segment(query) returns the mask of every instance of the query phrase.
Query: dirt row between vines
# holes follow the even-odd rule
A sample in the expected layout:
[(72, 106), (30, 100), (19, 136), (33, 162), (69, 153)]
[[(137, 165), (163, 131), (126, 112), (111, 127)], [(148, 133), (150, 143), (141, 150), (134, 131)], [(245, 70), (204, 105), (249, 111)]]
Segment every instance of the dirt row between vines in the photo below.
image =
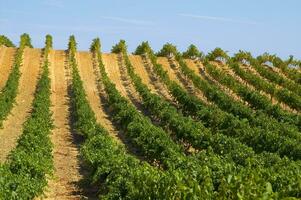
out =
[[(69, 98), (67, 89), (69, 76), (66, 70), (66, 54), (62, 51), (52, 51), (50, 54), (50, 62), (52, 86), (52, 97), (55, 128), (52, 135), (52, 141), (54, 144), (54, 150), (53, 150), (55, 170), (54, 179), (50, 179), (49, 185), (46, 191), (46, 199), (80, 199), (84, 197), (90, 199), (95, 196), (95, 192), (88, 197), (80, 186), (84, 175), (81, 170), (81, 159), (79, 155), (78, 142), (75, 137), (76, 134), (72, 132), (72, 128), (70, 124)], [(76, 57), (79, 71), (89, 103), (96, 117), (98, 123), (100, 123), (119, 144), (126, 144), (127, 149), (132, 153), (136, 151), (128, 142), (123, 133), (117, 130), (116, 126), (111, 121), (111, 116), (109, 116), (108, 109), (105, 104), (106, 98), (105, 92), (100, 80), (100, 75), (97, 63), (93, 58), (91, 53), (87, 52), (77, 52)], [(108, 74), (115, 84), (117, 88), (124, 96), (128, 98), (126, 89), (123, 85), (117, 59), (117, 55), (113, 54), (103, 54), (103, 60)]]
[(77, 59), (80, 75), (83, 82), (84, 88), (87, 95), (87, 98), (93, 111), (95, 114), (98, 123), (102, 125), (116, 141), (120, 143), (119, 137), (118, 135), (120, 134), (113, 124), (110, 120), (110, 116), (106, 112), (106, 106), (104, 101), (105, 92), (103, 87), (100, 82), (100, 74), (96, 60), (93, 64), (93, 58), (91, 53), (87, 52), (81, 52), (77, 54)]
[(160, 80), (160, 78), (156, 76), (152, 65), (148, 59), (146, 58), (142, 58), (141, 56), (133, 55), (129, 55), (129, 58), (136, 74), (140, 77), (143, 83), (147, 85), (147, 86), (151, 91), (153, 93), (157, 95), (161, 96), (167, 100), (167, 101), (172, 102), (172, 98), (168, 91), (168, 90)]
[[(16, 102), (10, 113), (7, 118), (3, 123), (3, 127), (0, 131), (0, 149), (1, 147), (0, 156), (0, 162), (4, 162), (11, 151), (16, 146), (18, 138), (22, 132), (23, 124), (30, 113), (31, 109), (31, 105), (34, 98), (34, 94), (40, 70), (41, 49), (35, 49), (25, 48), (23, 56), (23, 62), (21, 68), (20, 66), (21, 76), (19, 82), (18, 94), (16, 98)], [(9, 64), (12, 61), (7, 60)]]
[[(248, 105), (247, 102), (243, 101), (240, 96), (239, 96), (235, 93), (229, 88), (228, 88), (221, 84), (213, 78), (210, 74), (206, 72), (205, 68), (201, 62), (200, 61), (194, 62), (193, 62), (190, 60), (186, 60), (186, 61), (188, 65), (191, 69), (194, 69), (194, 71), (198, 70), (198, 73), (196, 73), (199, 77), (204, 79), (208, 81), (211, 84), (213, 84), (217, 86), (226, 94), (231, 97), (235, 100), (245, 104), (246, 105)], [(199, 68), (201, 67), (203, 70), (202, 74), (201, 75)]]
[[(211, 103), (206, 97), (201, 90), (197, 89), (189, 78), (186, 78), (184, 74), (181, 71), (178, 62), (173, 59), (174, 58), (168, 59), (164, 57), (159, 57), (158, 59), (158, 63), (162, 65), (163, 69), (166, 71), (170, 78), (172, 80), (176, 82), (183, 88), (185, 88), (188, 93), (195, 96), (207, 104), (211, 104)], [(193, 70), (197, 74), (199, 74), (199, 70), (195, 67), (193, 62), (189, 60), (185, 60), (188, 67)], [(201, 75), (200, 78), (202, 78)]]
[[(279, 104), (281, 107), (283, 109), (290, 112), (297, 112), (295, 111), (287, 105), (286, 104), (279, 101), (274, 97), (271, 100), (271, 95), (262, 90), (259, 90), (257, 89), (252, 85), (248, 83), (238, 75), (228, 66), (227, 65), (223, 66), (216, 64), (215, 66), (221, 70), (222, 70), (227, 74), (232, 77), (236, 80), (242, 85), (246, 86), (249, 90), (253, 91), (255, 90), (259, 92), (262, 95), (269, 99), (273, 105)], [(257, 73), (255, 69), (250, 68), (248, 68), (249, 70), (246, 70), (245, 67), (242, 67), (242, 69), (259, 77), (264, 81), (269, 82), (271, 82), (263, 78), (262, 76)], [(278, 85), (276, 88), (280, 88)], [(231, 89), (229, 88), (225, 86), (226, 88)], [(231, 91), (233, 92), (232, 89)], [(253, 69), (251, 70), (249, 69)]]
[[(52, 111), (55, 127), (52, 132), (51, 139), (54, 146), (53, 152), (54, 166), (55, 166), (54, 177), (49, 179), (49, 184), (45, 191), (44, 199), (77, 199), (86, 198), (90, 199), (85, 193), (82, 183), (85, 173), (82, 168), (82, 163), (79, 152), (79, 147), (81, 140), (72, 129), (70, 103), (69, 85), (71, 80), (70, 71), (68, 67), (67, 56), (65, 51), (51, 50), (49, 56), (50, 66)], [(33, 97), (40, 70), (41, 50), (25, 48), (23, 63), (21, 70), (21, 74), (19, 92), (16, 99), (16, 104), (12, 110), (12, 112), (4, 122), (4, 128), (0, 130), (0, 161), (3, 162), (11, 150), (15, 147), (17, 139), (22, 132), (22, 126), (27, 117), (30, 113)], [(80, 73), (89, 103), (96, 116), (97, 120), (103, 127), (107, 129), (110, 135), (118, 142), (126, 145), (129, 152), (135, 155), (135, 151), (128, 142), (123, 133), (118, 131), (118, 126), (111, 122), (110, 110), (106, 105), (106, 96), (100, 80), (100, 75), (97, 63), (93, 59), (91, 53), (87, 52), (78, 52), (76, 56)], [(142, 103), (137, 92), (130, 81), (128, 76), (120, 66), (125, 64), (118, 61), (118, 55), (114, 54), (103, 54), (104, 65), (110, 79), (115, 83), (118, 90), (122, 95), (135, 104), (135, 102)], [(141, 77), (143, 82), (150, 88), (152, 92), (172, 101), (172, 98), (165, 87), (158, 78), (154, 78), (154, 73), (150, 74), (150, 68), (153, 66), (147, 66), (144, 60), (139, 56), (130, 55), (129, 58), (137, 74)], [(0, 80), (4, 85), (6, 81), (13, 62), (13, 56), (16, 50), (12, 48), (0, 48)], [(168, 73), (169, 76), (183, 87), (186, 88), (170, 65), (166, 58), (159, 58), (158, 61)], [(195, 64), (188, 62), (188, 66), (197, 72), (198, 68)], [(7, 74), (2, 74), (6, 66)], [(143, 113), (142, 109), (136, 105), (137, 109)]]
[(107, 54), (105, 53), (101, 55), (104, 63), (105, 69), (108, 74), (109, 77), (112, 82), (115, 83), (116, 87), (121, 94), (125, 97), (127, 97), (127, 92), (125, 88), (123, 87), (121, 77), (117, 60), (117, 54)]
[(273, 67), (272, 70), (276, 73), (281, 76), (285, 79), (289, 81), (291, 81), (295, 83), (298, 83), (296, 82), (287, 75), (280, 69), (276, 67)]
[(70, 82), (70, 74), (68, 68), (67, 57), (65, 51), (50, 51), (49, 56), (50, 66), (51, 88), (52, 93), (51, 98), (53, 104), (52, 109), (55, 129), (52, 132), (51, 139), (54, 146), (53, 149), (54, 169), (55, 167), (54, 177), (49, 180), (48, 188), (46, 190), (45, 199), (81, 199), (81, 194), (82, 192), (79, 186), (80, 180), (83, 178), (80, 170), (80, 164), (78, 142), (76, 136), (72, 131), (70, 117), (70, 99), (68, 93), (68, 85)]
[(16, 50), (15, 48), (11, 48), (2, 46), (0, 48), (0, 91), (5, 85), (7, 80), (13, 66), (14, 58)]

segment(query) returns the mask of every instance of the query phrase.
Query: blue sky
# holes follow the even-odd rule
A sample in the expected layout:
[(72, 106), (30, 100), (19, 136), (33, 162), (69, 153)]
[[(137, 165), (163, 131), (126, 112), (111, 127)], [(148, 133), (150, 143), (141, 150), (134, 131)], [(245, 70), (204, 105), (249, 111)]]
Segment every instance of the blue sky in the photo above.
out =
[(100, 37), (104, 51), (108, 52), (121, 38), (126, 40), (130, 51), (134, 50), (141, 41), (148, 40), (155, 50), (159, 50), (165, 42), (174, 43), (180, 50), (184, 50), (192, 43), (198, 46), (202, 51), (207, 52), (219, 46), (231, 54), (240, 49), (250, 51), (255, 55), (267, 52), (274, 53), (284, 58), (291, 54), (301, 59), (301, 10), (301, 0), (189, 0), (154, 0), (150, 1), (136, 0), (43, 0), (18, 0), (0, 0), (0, 34), (4, 34), (18, 44), (20, 34), (24, 32), (30, 33), (34, 47), (43, 47), (44, 41), (44, 36), (48, 33), (54, 37), (54, 49), (66, 49), (69, 34), (75, 34), (80, 50), (87, 50), (93, 38)]

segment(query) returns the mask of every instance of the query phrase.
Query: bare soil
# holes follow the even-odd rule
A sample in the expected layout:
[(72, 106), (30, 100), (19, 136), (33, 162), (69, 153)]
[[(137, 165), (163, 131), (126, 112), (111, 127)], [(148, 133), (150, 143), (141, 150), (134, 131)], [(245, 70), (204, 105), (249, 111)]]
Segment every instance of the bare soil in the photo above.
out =
[[(202, 92), (201, 90), (197, 89), (189, 78), (184, 76), (184, 75), (180, 70), (178, 65), (180, 65), (172, 58), (168, 59), (164, 57), (159, 57), (158, 59), (158, 63), (161, 64), (165, 71), (167, 71), (168, 74), (171, 79), (172, 80), (176, 81), (179, 85), (186, 89), (189, 94), (194, 95), (207, 104), (211, 104), (210, 103), (206, 98)], [(195, 72), (196, 70), (196, 74), (199, 74), (199, 71), (196, 66), (193, 66), (194, 70)], [(187, 63), (187, 66), (190, 67), (189, 64), (195, 64), (193, 63)]]
[(84, 88), (87, 95), (87, 98), (89, 102), (92, 109), (96, 116), (97, 122), (101, 124), (110, 134), (116, 141), (120, 142), (119, 138), (118, 137), (118, 132), (115, 128), (110, 120), (109, 121), (110, 117), (106, 114), (105, 110), (104, 100), (101, 100), (100, 95), (105, 96), (104, 91), (102, 91), (102, 94), (99, 94), (100, 90), (104, 88), (101, 88), (100, 81), (98, 76), (97, 63), (93, 63), (93, 58), (91, 53), (87, 52), (79, 52), (81, 53), (77, 53), (77, 58), (78, 66), (81, 78), (83, 82)]
[(126, 89), (124, 88), (122, 82), (121, 75), (118, 64), (117, 54), (102, 54), (102, 58), (105, 66), (105, 69), (109, 77), (112, 81), (112, 82), (116, 84), (116, 87), (123, 96), (128, 98)]
[(165, 98), (167, 101), (172, 102), (172, 98), (168, 91), (168, 90), (160, 80), (155, 74), (153, 70), (153, 67), (150, 61), (150, 60), (145, 57), (144, 58), (140, 56), (134, 55), (129, 55), (129, 58), (134, 68), (136, 74), (137, 73), (141, 78), (143, 83), (147, 85), (148, 87), (152, 92)]
[(167, 58), (163, 57), (158, 57), (157, 61), (159, 65), (160, 64), (161, 64), (164, 70), (168, 72), (167, 73), (171, 80), (175, 81), (183, 87), (185, 86), (178, 80), (178, 79), (176, 74), (174, 70), (171, 69), (173, 68), (171, 68)]
[[(226, 65), (222, 65), (215, 63), (214, 65), (218, 68), (226, 72), (226, 73), (234, 78), (242, 84), (249, 88), (251, 90), (256, 90), (260, 92), (260, 94), (266, 97), (271, 101), (273, 105), (279, 104), (280, 105), (282, 109), (292, 112), (297, 113), (287, 105), (281, 102), (279, 102), (275, 97), (271, 98), (271, 95), (261, 90), (257, 90), (254, 86), (248, 83), (240, 77), (237, 75), (235, 73), (230, 67)], [(248, 72), (258, 76), (264, 80), (264, 81), (271, 82), (266, 79), (263, 78), (256, 70), (251, 67), (246, 68), (246, 67), (241, 66), (242, 69)], [(228, 88), (228, 90), (230, 90), (231, 96), (235, 97), (236, 101), (238, 99), (240, 99), (240, 97), (234, 93), (234, 92)], [(276, 88), (281, 88), (281, 86), (276, 85)], [(241, 101), (243, 101), (242, 98)], [(248, 103), (246, 102), (245, 102), (246, 104)]]
[(49, 55), (51, 80), (51, 89), (52, 93), (51, 98), (53, 106), (52, 109), (55, 128), (52, 133), (51, 139), (54, 146), (53, 153), (54, 165), (55, 169), (53, 178), (49, 180), (49, 185), (46, 190), (45, 199), (53, 199), (64, 200), (71, 199), (69, 200), (81, 199), (82, 195), (82, 192), (79, 186), (80, 180), (82, 179), (82, 175), (80, 171), (79, 153), (78, 146), (78, 141), (76, 141), (76, 137), (70, 126), (70, 115), (69, 108), (70, 100), (68, 94), (68, 79), (69, 79), (66, 59), (66, 55), (64, 51), (50, 51)]
[(22, 133), (23, 124), (26, 120), (30, 113), (35, 91), (40, 69), (41, 49), (35, 49), (25, 48), (23, 56), (23, 63), (20, 69), (22, 75), (21, 76), (19, 82), (18, 94), (16, 98), (16, 103), (7, 118), (3, 123), (3, 129), (0, 129), (0, 162), (4, 162), (6, 159), (10, 151), (16, 146), (18, 138)]
[(2, 46), (1, 48), (0, 46), (0, 91), (5, 85), (7, 80), (13, 66), (14, 58), (16, 50), (15, 48), (6, 47)]
[[(52, 133), (51, 139), (54, 146), (53, 155), (55, 169), (53, 178), (49, 178), (49, 185), (45, 191), (45, 196), (41, 197), (47, 199), (71, 200), (78, 199), (91, 199), (85, 192), (81, 182), (84, 179), (85, 173), (82, 167), (81, 159), (79, 153), (79, 146), (81, 143), (81, 139), (72, 129), (69, 94), (70, 74), (67, 61), (67, 56), (64, 51), (52, 50), (49, 55), (50, 65), (51, 87), (52, 92), (51, 99), (53, 104), (52, 109), (55, 128)], [(19, 92), (16, 99), (16, 104), (8, 117), (4, 122), (4, 128), (0, 130), (0, 162), (4, 162), (8, 154), (16, 145), (17, 140), (21, 133), (23, 124), (30, 113), (40, 69), (41, 59), (41, 50), (25, 48), (23, 63), (20, 70), (22, 74), (20, 78)], [(78, 64), (80, 75), (82, 79), (89, 103), (96, 116), (97, 120), (109, 133), (117, 142), (126, 146), (129, 152), (134, 155), (139, 159), (144, 160), (145, 158), (139, 156), (138, 150), (131, 146), (123, 132), (118, 131), (118, 126), (111, 122), (110, 110), (106, 105), (106, 95), (101, 81), (97, 63), (89, 52), (79, 52), (76, 57)], [(141, 106), (141, 100), (125, 70), (124, 64), (120, 59), (120, 55), (114, 54), (103, 54), (104, 65), (109, 77), (116, 86), (119, 92), (137, 107), (138, 110), (148, 116), (148, 114)], [(156, 94), (163, 96), (168, 102), (173, 100), (164, 84), (155, 75), (149, 61), (143, 59), (139, 56), (129, 55), (130, 60), (137, 74), (141, 77), (143, 82)], [(16, 50), (15, 48), (0, 47), (0, 89), (4, 86), (12, 67)], [(179, 76), (180, 71), (177, 67), (175, 61), (175, 68), (172, 68), (167, 58), (160, 57), (157, 62), (167, 71), (170, 78), (175, 81), (183, 87), (187, 89), (187, 83), (192, 88), (194, 87), (189, 79), (184, 81)], [(192, 69), (202, 78), (205, 78), (200, 72), (201, 63), (197, 63), (191, 60), (186, 60), (187, 65)], [(220, 86), (226, 92), (232, 96), (235, 100), (241, 100), (238, 96), (225, 87)], [(237, 78), (240, 82), (245, 83), (232, 73), (229, 69), (221, 68)], [(202, 98), (202, 93), (194, 88), (195, 95)], [(251, 90), (255, 87), (248, 85)]]
[(142, 80), (143, 83), (147, 85), (150, 90), (155, 93), (156, 91), (156, 90), (148, 74), (143, 65), (143, 63), (141, 57), (136, 55), (129, 55), (129, 58), (134, 69), (136, 74), (139, 75)]

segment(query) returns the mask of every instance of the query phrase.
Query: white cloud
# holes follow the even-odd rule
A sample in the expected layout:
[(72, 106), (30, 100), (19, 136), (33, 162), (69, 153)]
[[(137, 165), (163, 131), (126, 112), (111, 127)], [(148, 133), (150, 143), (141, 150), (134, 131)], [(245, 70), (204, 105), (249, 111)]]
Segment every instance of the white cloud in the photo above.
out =
[(179, 14), (179, 16), (192, 18), (204, 20), (208, 20), (215, 21), (224, 22), (239, 23), (253, 25), (259, 24), (258, 22), (250, 20), (244, 20), (228, 18), (223, 17), (209, 16), (198, 15), (190, 14), (186, 14), (183, 13)]
[(139, 25), (150, 25), (155, 24), (151, 21), (141, 20), (133, 19), (129, 19), (118, 17), (113, 17), (105, 16), (100, 17), (103, 19), (106, 19), (114, 21), (122, 22), (130, 24)]

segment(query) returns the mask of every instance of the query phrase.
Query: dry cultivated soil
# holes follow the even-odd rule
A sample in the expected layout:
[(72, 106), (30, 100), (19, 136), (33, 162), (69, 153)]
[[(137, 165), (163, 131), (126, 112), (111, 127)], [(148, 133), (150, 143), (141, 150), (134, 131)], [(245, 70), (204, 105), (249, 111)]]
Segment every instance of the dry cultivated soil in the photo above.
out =
[[(54, 127), (52, 131), (51, 138), (53, 144), (54, 176), (49, 178), (49, 183), (45, 193), (42, 199), (60, 200), (86, 199), (94, 199), (93, 195), (89, 196), (89, 192), (81, 187), (81, 183), (85, 177), (86, 173), (81, 160), (79, 149), (82, 138), (73, 131), (72, 124), (69, 87), (71, 83), (71, 76), (68, 61), (67, 53), (62, 50), (51, 50), (49, 54), (50, 65), (49, 66), (51, 82), (51, 96)], [(25, 48), (21, 69), (21, 74), (16, 102), (8, 117), (4, 120), (3, 127), (0, 131), (0, 162), (5, 162), (10, 152), (16, 145), (18, 138), (22, 132), (23, 124), (31, 111), (31, 107), (37, 82), (41, 70), (41, 49), (35, 49)], [(128, 144), (124, 135), (112, 121), (112, 117), (110, 114), (110, 109), (105, 106), (106, 95), (102, 84), (100, 80), (100, 74), (98, 64), (93, 58), (92, 53), (85, 51), (79, 51), (76, 55), (76, 59), (79, 71), (88, 100), (97, 120), (119, 144), (126, 144), (129, 151), (135, 155), (135, 149), (131, 149), (130, 144)], [(124, 63), (119, 60), (121, 55), (105, 53), (102, 56), (106, 71), (111, 81), (115, 83), (119, 92), (137, 107), (139, 111), (144, 112), (140, 105), (142, 103), (130, 80), (129, 76), (124, 72)], [(164, 85), (154, 73), (152, 67), (148, 61), (142, 57), (130, 54), (129, 58), (136, 72), (153, 93), (160, 95), (170, 102), (174, 101), (167, 89)], [(13, 65), (16, 49), (2, 46), (0, 50), (0, 89), (4, 87)], [(167, 58), (158, 58), (158, 63), (162, 65), (167, 72), (171, 79), (175, 81), (188, 90), (190, 88), (194, 94), (205, 102), (212, 104), (203, 95), (201, 91), (197, 91), (193, 86), (190, 79), (183, 82), (184, 78), (179, 76), (179, 71), (178, 67), (171, 69), (170, 62)], [(199, 68), (203, 66), (191, 60), (186, 60), (187, 65), (192, 69), (202, 78), (201, 72)], [(237, 101), (238, 97), (232, 94)]]
[(12, 68), (13, 64), (14, 57), (16, 50), (15, 48), (10, 48), (2, 46), (0, 48), (0, 72), (1, 70), (0, 77), (0, 89), (3, 88), (8, 78), (10, 72)]
[[(22, 132), (22, 126), (25, 121), (27, 116), (29, 116), (31, 110), (31, 106), (34, 96), (33, 96), (38, 78), (40, 66), (41, 50), (35, 49), (26, 48), (24, 52), (24, 56), (22, 65), (20, 69), (21, 72), (20, 85), (16, 99), (16, 103), (7, 119), (3, 122), (3, 129), (0, 129), (0, 162), (4, 161), (9, 153), (15, 146), (18, 138)], [(9, 63), (4, 63), (3, 67), (12, 63), (11, 59), (5, 59)], [(7, 75), (3, 78), (7, 79)], [(8, 51), (12, 51), (9, 48)], [(2, 66), (1, 64), (0, 70)], [(0, 76), (2, 78), (4, 77)]]

